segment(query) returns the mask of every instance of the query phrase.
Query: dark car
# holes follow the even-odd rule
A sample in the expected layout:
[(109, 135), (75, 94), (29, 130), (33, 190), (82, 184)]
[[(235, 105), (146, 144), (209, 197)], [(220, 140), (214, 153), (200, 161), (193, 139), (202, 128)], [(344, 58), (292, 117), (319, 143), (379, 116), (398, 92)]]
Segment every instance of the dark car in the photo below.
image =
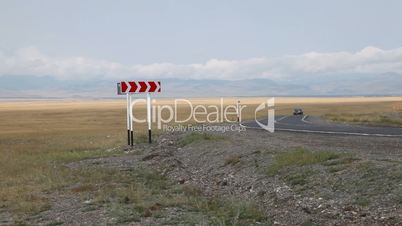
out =
[(293, 114), (294, 115), (303, 115), (304, 114), (302, 109), (300, 108), (295, 108)]

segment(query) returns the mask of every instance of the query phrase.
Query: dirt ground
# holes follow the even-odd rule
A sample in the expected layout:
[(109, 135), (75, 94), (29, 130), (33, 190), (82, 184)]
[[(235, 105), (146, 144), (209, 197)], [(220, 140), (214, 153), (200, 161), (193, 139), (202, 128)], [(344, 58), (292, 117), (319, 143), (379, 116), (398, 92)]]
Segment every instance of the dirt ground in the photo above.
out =
[[(117, 169), (121, 172), (128, 171), (146, 165), (168, 179), (173, 184), (193, 186), (205, 196), (212, 199), (242, 200), (244, 202), (253, 201), (265, 216), (264, 220), (257, 219), (251, 224), (260, 225), (402, 225), (402, 139), (396, 138), (326, 135), (280, 132), (271, 133), (261, 130), (249, 130), (241, 132), (212, 133), (208, 135), (183, 132), (161, 134), (153, 145), (137, 144), (132, 150), (124, 148), (114, 151), (126, 153), (120, 156), (84, 160), (71, 163), (65, 166), (72, 169), (87, 168)], [(163, 214), (152, 214), (155, 209), (150, 209), (150, 214), (143, 214), (132, 220), (127, 218), (122, 222), (116, 221), (116, 217), (101, 203), (95, 203), (90, 199), (63, 192), (49, 194), (52, 200), (51, 208), (28, 219), (29, 223), (45, 225), (106, 224), (139, 225), (206, 225), (215, 224), (204, 214), (190, 221), (184, 217), (194, 211), (179, 205), (158, 205), (158, 211), (163, 208)], [(284, 167), (272, 168), (284, 159), (284, 153), (332, 153), (333, 158), (310, 162), (286, 161)], [(89, 190), (86, 197), (92, 197)], [(240, 221), (232, 224), (243, 225)], [(3, 218), (8, 217), (3, 213)]]

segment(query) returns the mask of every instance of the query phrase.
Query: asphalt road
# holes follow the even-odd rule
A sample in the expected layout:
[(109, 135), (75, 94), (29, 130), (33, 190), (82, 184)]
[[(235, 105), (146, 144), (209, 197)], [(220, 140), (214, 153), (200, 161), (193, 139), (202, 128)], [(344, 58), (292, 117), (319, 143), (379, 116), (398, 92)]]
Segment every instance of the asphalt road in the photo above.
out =
[[(390, 127), (368, 126), (353, 125), (341, 123), (333, 123), (325, 121), (318, 117), (308, 116), (295, 116), (291, 115), (289, 116), (279, 116), (275, 117), (275, 130), (280, 131), (304, 132), (309, 133), (332, 134), (354, 135), (369, 136), (399, 137), (402, 137), (402, 127)], [(243, 122), (242, 125), (248, 128), (262, 128), (254, 121), (250, 121), (246, 122)], [(267, 125), (267, 119), (262, 119), (258, 121), (264, 124)]]

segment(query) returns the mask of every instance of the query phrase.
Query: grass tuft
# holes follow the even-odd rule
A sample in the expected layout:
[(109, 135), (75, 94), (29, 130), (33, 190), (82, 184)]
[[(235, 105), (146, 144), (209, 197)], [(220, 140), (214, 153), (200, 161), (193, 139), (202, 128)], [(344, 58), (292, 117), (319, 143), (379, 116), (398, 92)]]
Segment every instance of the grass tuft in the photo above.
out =
[(370, 204), (370, 200), (367, 197), (363, 196), (359, 196), (355, 198), (354, 203), (360, 206), (365, 207), (369, 205)]
[(324, 151), (317, 151), (313, 152), (302, 148), (297, 149), (289, 152), (281, 153), (275, 156), (274, 161), (268, 169), (268, 174), (271, 175), (277, 174), (280, 170), (287, 167), (298, 166), (302, 166), (325, 162), (329, 160), (340, 158), (341, 154), (332, 152)]
[(285, 180), (290, 184), (294, 186), (297, 185), (304, 185), (309, 181), (307, 181), (310, 176), (316, 173), (316, 172), (310, 169), (305, 169), (307, 170), (302, 170), (285, 176)]
[(195, 132), (188, 134), (181, 138), (178, 143), (179, 145), (179, 146), (183, 147), (193, 143), (198, 143), (204, 141), (217, 141), (225, 139), (225, 137), (218, 135), (206, 133), (200, 133)]
[(201, 212), (209, 218), (210, 224), (215, 225), (247, 225), (259, 223), (268, 223), (268, 220), (264, 213), (260, 210), (256, 204), (250, 201), (238, 200), (228, 200), (198, 197), (189, 197), (189, 204), (196, 210)]

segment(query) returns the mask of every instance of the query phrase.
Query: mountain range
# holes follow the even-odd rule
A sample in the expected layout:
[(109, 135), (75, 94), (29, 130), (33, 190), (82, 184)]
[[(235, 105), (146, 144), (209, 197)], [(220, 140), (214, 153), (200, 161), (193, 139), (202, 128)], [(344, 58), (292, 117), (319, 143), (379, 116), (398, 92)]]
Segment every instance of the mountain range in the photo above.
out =
[[(402, 74), (392, 73), (386, 73), (382, 74), (345, 74), (303, 75), (292, 76), (292, 79), (279, 79), (281, 80), (261, 79), (225, 80), (202, 80), (169, 78), (160, 80), (162, 84), (162, 93), (157, 95), (164, 97), (195, 97), (240, 96), (375, 96), (402, 95)], [(71, 98), (116, 98), (116, 84), (119, 80), (103, 79), (87, 79), (65, 80), (59, 79), (53, 76), (27, 76), (29, 75), (12, 76), (4, 75), (0, 77), (0, 98)], [(133, 78), (127, 78), (127, 80), (142, 80), (133, 76)]]

